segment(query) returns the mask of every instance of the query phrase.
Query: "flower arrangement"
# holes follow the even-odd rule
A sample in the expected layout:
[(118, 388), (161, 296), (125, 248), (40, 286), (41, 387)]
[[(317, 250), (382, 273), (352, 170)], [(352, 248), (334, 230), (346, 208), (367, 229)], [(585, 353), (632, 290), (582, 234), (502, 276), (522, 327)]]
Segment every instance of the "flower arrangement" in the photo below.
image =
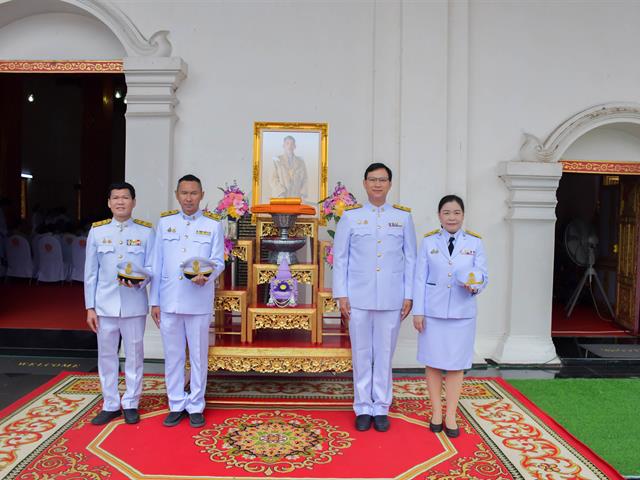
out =
[(219, 214), (223, 218), (229, 218), (236, 220), (240, 218), (249, 211), (249, 205), (247, 199), (247, 197), (234, 180), (234, 182), (230, 185), (225, 183), (225, 188), (219, 187), (217, 188), (223, 192), (223, 197), (215, 208), (215, 213)]
[[(337, 182), (332, 194), (319, 202), (321, 218), (327, 223), (333, 220), (337, 225), (346, 208), (357, 203), (356, 199), (341, 182)], [(325, 247), (322, 253), (324, 259), (332, 268), (333, 264), (333, 244)], [(328, 229), (328, 233), (332, 239), (335, 235), (335, 229)]]
[[(353, 205), (357, 203), (356, 199), (341, 182), (338, 182), (335, 187), (333, 193), (318, 203), (322, 205), (320, 209), (321, 218), (328, 223), (329, 221), (334, 220), (336, 224), (340, 219), (346, 207)], [(329, 235), (333, 238), (335, 234), (335, 230), (328, 229)]]
[(224, 239), (224, 260), (227, 261), (229, 260), (232, 252), (235, 246), (235, 244), (233, 240), (225, 236)]

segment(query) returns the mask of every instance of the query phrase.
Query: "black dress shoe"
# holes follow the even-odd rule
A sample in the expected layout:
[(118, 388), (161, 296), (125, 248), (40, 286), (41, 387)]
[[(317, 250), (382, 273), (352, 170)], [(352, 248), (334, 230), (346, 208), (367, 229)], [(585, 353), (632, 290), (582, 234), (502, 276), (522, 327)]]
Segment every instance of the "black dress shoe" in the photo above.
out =
[(431, 423), (430, 421), (429, 427), (430, 431), (434, 433), (439, 433), (443, 431), (443, 423), (437, 424)]
[(122, 415), (121, 410), (113, 411), (107, 411), (103, 410), (91, 420), (91, 424), (96, 425), (103, 425), (118, 417)]
[(356, 430), (361, 431), (366, 431), (370, 429), (372, 420), (372, 416), (367, 414), (361, 414), (363, 415), (359, 415), (356, 417), (355, 424)]
[(444, 427), (444, 431), (447, 437), (451, 438), (455, 438), (459, 437), (460, 433), (460, 429), (459, 428), (451, 429), (445, 426)]
[(177, 412), (170, 412), (167, 416), (163, 421), (163, 425), (169, 427), (173, 427), (179, 424), (182, 419), (184, 418), (189, 414), (185, 411), (181, 411)]
[(131, 408), (133, 409), (123, 409), (125, 423), (130, 424), (135, 424), (139, 422), (140, 421), (140, 417), (138, 412), (136, 408)]
[(384, 432), (388, 431), (390, 427), (390, 423), (387, 415), (377, 415), (373, 417), (373, 421), (375, 430), (380, 432)]
[(191, 413), (189, 414), (190, 426), (196, 428), (201, 427), (205, 425), (205, 421), (204, 417), (202, 413)]

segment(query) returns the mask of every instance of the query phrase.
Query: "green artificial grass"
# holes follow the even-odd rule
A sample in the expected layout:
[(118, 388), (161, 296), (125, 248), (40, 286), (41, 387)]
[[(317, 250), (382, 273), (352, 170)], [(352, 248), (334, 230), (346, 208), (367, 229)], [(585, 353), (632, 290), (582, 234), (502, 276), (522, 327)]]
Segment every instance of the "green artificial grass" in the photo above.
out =
[(507, 381), (581, 441), (625, 476), (640, 476), (640, 379), (564, 379), (542, 380), (513, 380)]

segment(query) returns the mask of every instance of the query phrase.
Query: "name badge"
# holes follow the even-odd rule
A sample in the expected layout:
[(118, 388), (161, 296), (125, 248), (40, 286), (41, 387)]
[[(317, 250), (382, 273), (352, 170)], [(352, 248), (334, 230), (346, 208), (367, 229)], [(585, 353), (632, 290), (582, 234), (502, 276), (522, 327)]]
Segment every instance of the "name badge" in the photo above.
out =
[(400, 222), (389, 222), (389, 227), (393, 227), (402, 228), (403, 226), (404, 225)]
[(430, 253), (430, 254), (435, 255), (433, 254), (438, 254), (439, 252), (439, 250), (435, 248), (431, 250)]
[(368, 224), (368, 220), (366, 219), (357, 221), (357, 222), (358, 225), (365, 224), (365, 225)]
[(209, 231), (200, 230), (196, 230), (196, 234), (199, 235), (211, 236), (211, 232)]
[(475, 250), (463, 249), (465, 250), (461, 250), (461, 254), (466, 255), (475, 255)]

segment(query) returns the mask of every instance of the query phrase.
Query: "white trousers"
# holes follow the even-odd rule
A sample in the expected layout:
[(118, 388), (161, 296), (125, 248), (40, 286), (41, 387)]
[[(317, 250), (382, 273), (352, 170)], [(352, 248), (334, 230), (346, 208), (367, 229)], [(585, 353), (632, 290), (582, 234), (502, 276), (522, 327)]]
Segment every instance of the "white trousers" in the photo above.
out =
[[(117, 317), (99, 316), (97, 336), (98, 344), (98, 368), (104, 401), (103, 410), (113, 411), (138, 408), (142, 388), (144, 355), (143, 344), (146, 316), (124, 317)], [(126, 390), (121, 400), (118, 389), (118, 382), (119, 364), (118, 349), (120, 336), (122, 337), (125, 356), (125, 376)]]
[(365, 414), (372, 415), (387, 415), (392, 401), (392, 370), (391, 365), (399, 331), (401, 314), (400, 310), (383, 311), (369, 310), (363, 310), (352, 308), (349, 326), (352, 354), (354, 385), (354, 410), (357, 415)]
[[(189, 413), (203, 413), (205, 406), (205, 396), (208, 367), (209, 330), (212, 314), (197, 315), (177, 314), (161, 312), (160, 327), (163, 343), (165, 362), (165, 379), (170, 411), (177, 412), (185, 410)], [(189, 350), (189, 358), (191, 367), (190, 378), (190, 394), (185, 393), (185, 352), (187, 345)]]

